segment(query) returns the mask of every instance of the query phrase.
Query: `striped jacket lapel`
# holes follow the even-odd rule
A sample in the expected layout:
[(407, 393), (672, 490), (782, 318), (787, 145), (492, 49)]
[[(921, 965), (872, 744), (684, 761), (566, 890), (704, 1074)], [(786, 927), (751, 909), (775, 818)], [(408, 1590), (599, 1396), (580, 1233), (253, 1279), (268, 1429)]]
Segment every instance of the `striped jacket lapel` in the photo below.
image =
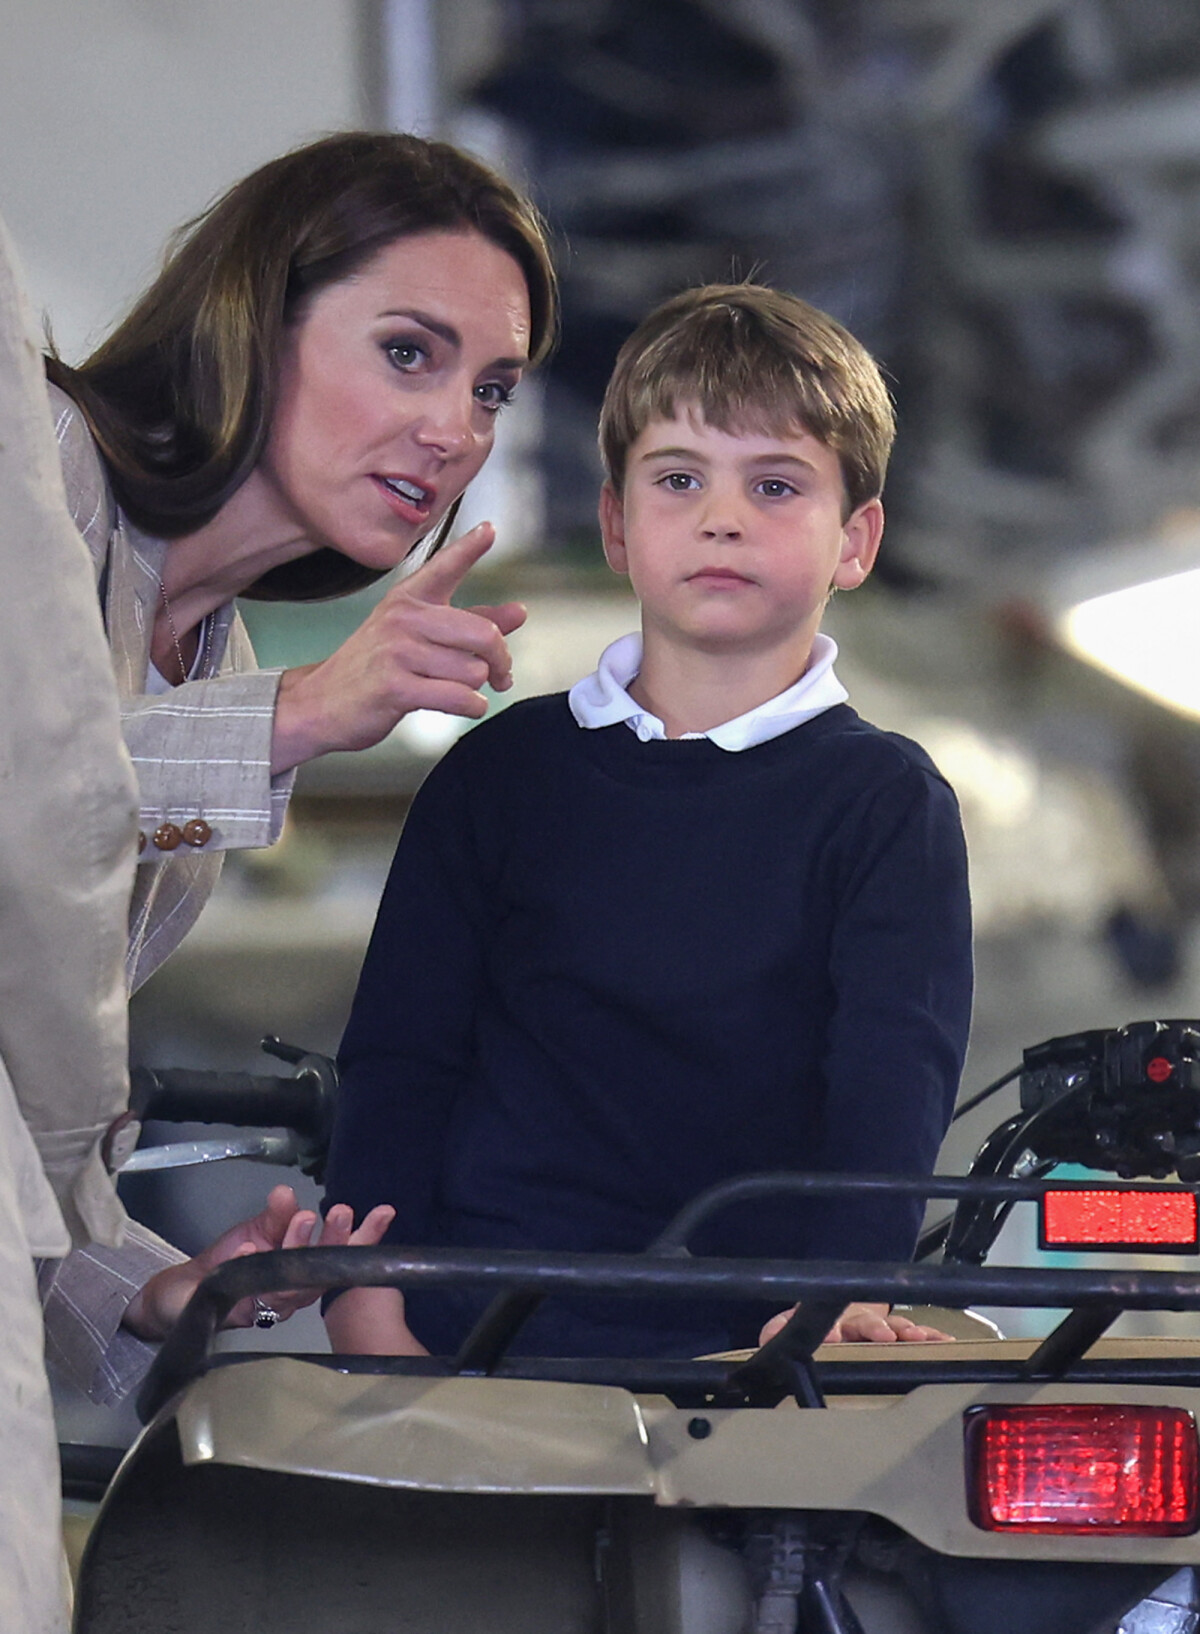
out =
[(118, 687), (122, 698), (144, 693), (166, 543), (137, 533), (119, 513), (112, 535), (106, 568), (105, 619)]

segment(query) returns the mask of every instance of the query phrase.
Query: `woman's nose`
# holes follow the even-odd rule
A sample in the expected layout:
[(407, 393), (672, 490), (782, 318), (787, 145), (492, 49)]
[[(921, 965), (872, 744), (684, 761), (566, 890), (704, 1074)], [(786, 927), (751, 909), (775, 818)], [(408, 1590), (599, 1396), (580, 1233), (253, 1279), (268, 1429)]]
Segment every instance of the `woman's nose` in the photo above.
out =
[(423, 446), (434, 450), (448, 461), (472, 451), (481, 439), (476, 420), (476, 404), (471, 393), (446, 391), (435, 400), (426, 400), (424, 413), (414, 432), (416, 440)]

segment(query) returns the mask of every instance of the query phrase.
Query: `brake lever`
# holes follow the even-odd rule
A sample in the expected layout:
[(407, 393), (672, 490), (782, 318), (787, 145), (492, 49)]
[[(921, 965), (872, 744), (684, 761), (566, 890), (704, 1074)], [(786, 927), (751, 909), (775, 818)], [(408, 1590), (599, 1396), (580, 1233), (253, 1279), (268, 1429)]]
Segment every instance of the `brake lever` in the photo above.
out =
[(309, 1156), (308, 1150), (291, 1131), (276, 1133), (262, 1130), (222, 1139), (177, 1142), (135, 1150), (114, 1172), (122, 1175), (202, 1165), (232, 1159), (243, 1158), (285, 1167), (299, 1167)]

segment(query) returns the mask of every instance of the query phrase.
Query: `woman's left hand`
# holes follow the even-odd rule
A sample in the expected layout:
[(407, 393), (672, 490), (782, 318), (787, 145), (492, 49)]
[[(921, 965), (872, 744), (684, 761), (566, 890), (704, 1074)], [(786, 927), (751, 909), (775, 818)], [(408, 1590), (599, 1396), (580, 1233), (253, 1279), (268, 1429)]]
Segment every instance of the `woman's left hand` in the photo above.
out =
[[(353, 1225), (353, 1213), (347, 1205), (333, 1205), (315, 1242), (311, 1238), (318, 1216), (313, 1210), (300, 1210), (292, 1187), (280, 1184), (273, 1189), (262, 1212), (232, 1227), (194, 1258), (159, 1272), (142, 1287), (125, 1312), (122, 1324), (143, 1339), (158, 1342), (167, 1336), (200, 1283), (227, 1260), (258, 1252), (305, 1247), (373, 1246), (379, 1242), (394, 1217), (394, 1209), (384, 1204), (371, 1210), (356, 1230)], [(281, 1321), (318, 1300), (323, 1289), (279, 1291), (262, 1299)], [(250, 1298), (237, 1302), (222, 1325), (227, 1328), (252, 1326), (256, 1319), (255, 1300)]]
[[(952, 1336), (937, 1329), (916, 1323), (899, 1312), (890, 1312), (885, 1304), (851, 1303), (825, 1337), (824, 1343), (851, 1342), (889, 1343), (902, 1342), (933, 1342), (952, 1341)], [(782, 1329), (797, 1307), (793, 1307), (767, 1321), (760, 1334), (759, 1343), (764, 1344)]]

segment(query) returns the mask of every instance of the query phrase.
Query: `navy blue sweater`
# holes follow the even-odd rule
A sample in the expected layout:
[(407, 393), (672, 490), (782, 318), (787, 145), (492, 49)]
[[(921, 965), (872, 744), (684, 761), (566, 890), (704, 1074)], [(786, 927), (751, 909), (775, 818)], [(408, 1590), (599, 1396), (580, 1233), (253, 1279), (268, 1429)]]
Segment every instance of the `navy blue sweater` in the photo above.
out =
[[(696, 1192), (722, 1178), (763, 1169), (930, 1172), (952, 1109), (967, 1038), (972, 984), (965, 853), (954, 795), (920, 748), (839, 706), (763, 745), (729, 754), (705, 739), (642, 743), (625, 724), (582, 730), (560, 694), (516, 704), (463, 737), (429, 776), (406, 819), (341, 1050), (342, 1096), (328, 1172), (327, 1201), (396, 1205), (392, 1242), (638, 1252)], [(762, 1307), (650, 1305), (616, 1299), (546, 1303), (515, 1348), (528, 1354), (686, 1354), (755, 1340)], [(745, 1206), (715, 1219), (692, 1245), (700, 1253), (901, 1259), (911, 1254), (922, 1210), (915, 1202), (789, 1202)], [(414, 1289), (407, 1303), (412, 1330), (437, 1353), (454, 1349), (483, 1300)]]

